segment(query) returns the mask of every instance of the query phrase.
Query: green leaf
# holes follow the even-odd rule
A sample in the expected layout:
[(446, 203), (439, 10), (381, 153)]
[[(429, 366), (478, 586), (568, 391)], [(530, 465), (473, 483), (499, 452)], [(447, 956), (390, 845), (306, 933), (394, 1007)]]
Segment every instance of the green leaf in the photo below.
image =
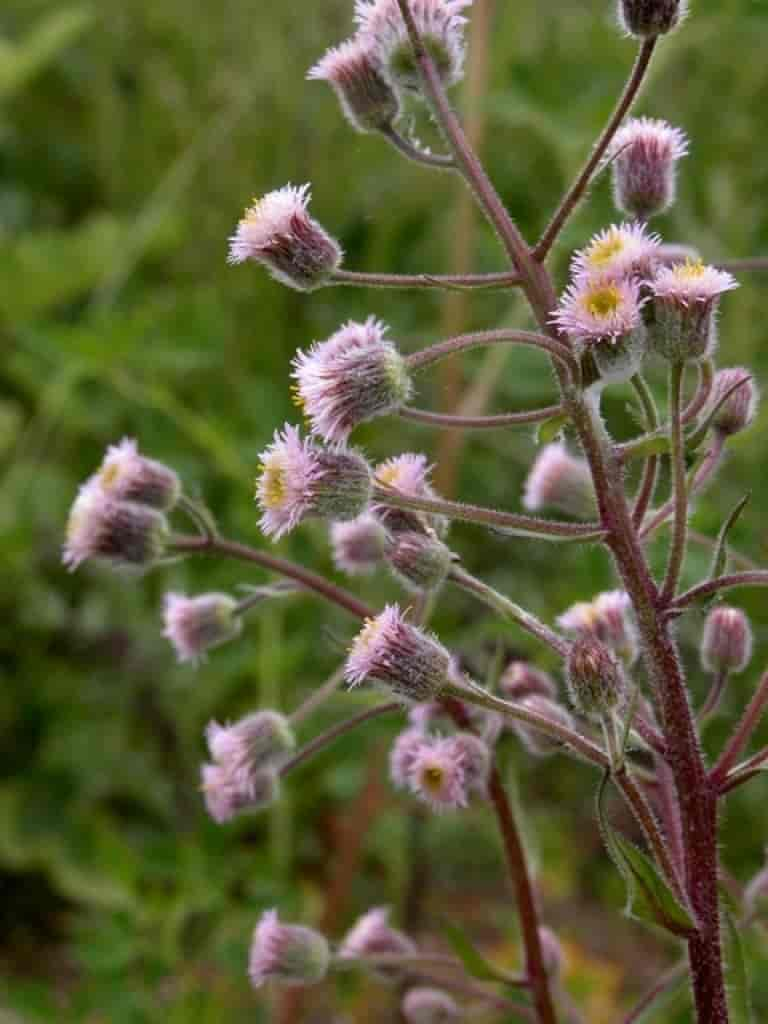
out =
[(470, 976), (482, 981), (501, 982), (506, 984), (512, 979), (506, 972), (490, 963), (476, 948), (463, 929), (447, 920), (443, 920), (443, 927), (444, 936)]
[(731, 912), (726, 908), (724, 912), (727, 938), (726, 975), (732, 1024), (754, 1024), (754, 1017), (750, 994), (749, 981), (744, 946), (737, 922)]
[(730, 531), (738, 519), (751, 498), (751, 492), (748, 492), (737, 504), (724, 523), (718, 535), (715, 553), (710, 574), (710, 580), (722, 575), (726, 565), (728, 552), (727, 547), (727, 538)]
[(560, 413), (546, 420), (539, 425), (536, 434), (536, 443), (539, 445), (545, 445), (554, 441), (568, 424), (569, 418), (566, 414)]

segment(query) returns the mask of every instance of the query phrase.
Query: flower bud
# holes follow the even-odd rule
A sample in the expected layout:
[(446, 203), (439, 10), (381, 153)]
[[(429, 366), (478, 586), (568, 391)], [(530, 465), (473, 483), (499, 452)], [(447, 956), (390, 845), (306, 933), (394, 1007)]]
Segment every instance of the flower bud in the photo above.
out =
[(499, 688), (504, 697), (511, 701), (520, 701), (534, 695), (541, 696), (553, 700), (557, 692), (556, 684), (549, 674), (524, 661), (517, 660), (509, 663), (499, 679)]
[[(545, 757), (556, 753), (562, 748), (562, 744), (544, 732), (515, 719), (509, 718), (510, 727), (520, 740), (528, 752), (534, 756)], [(522, 707), (548, 719), (554, 723), (569, 729), (573, 728), (573, 718), (564, 706), (542, 695), (534, 694), (519, 701)]]
[(387, 533), (383, 526), (373, 515), (367, 513), (347, 522), (331, 524), (330, 532), (334, 561), (338, 569), (351, 575), (365, 575), (373, 572), (383, 563), (387, 545)]
[(297, 428), (286, 425), (282, 433), (276, 432), (272, 443), (261, 456), (261, 471), (257, 484), (256, 499), (262, 510), (261, 527), (265, 534), (277, 540), (305, 519), (312, 517), (344, 521), (355, 519), (364, 511), (370, 499), (372, 488), (371, 474), (367, 462), (356, 450), (343, 448), (325, 449), (301, 438)]
[(704, 668), (710, 672), (738, 673), (744, 670), (750, 661), (753, 643), (752, 630), (748, 619), (744, 612), (737, 608), (723, 605), (719, 605), (710, 612), (705, 622), (701, 648), (701, 657)]
[(413, 793), (437, 812), (465, 808), (468, 802), (468, 783), (464, 763), (464, 754), (461, 748), (454, 745), (453, 738), (425, 742), (416, 752), (408, 776), (408, 783)]
[[(383, 484), (396, 490), (409, 497), (433, 499), (439, 497), (429, 483), (430, 467), (425, 456), (420, 454), (406, 453), (379, 464), (375, 469), (375, 478)], [(444, 517), (414, 510), (403, 509), (377, 502), (372, 505), (371, 511), (392, 535), (408, 531), (427, 532), (431, 529), (440, 537), (444, 537), (447, 532), (449, 523)]]
[(589, 519), (595, 514), (596, 504), (593, 485), (588, 465), (585, 460), (571, 456), (562, 443), (554, 443), (545, 446), (538, 455), (526, 480), (523, 505), (534, 512), (549, 506), (577, 518)]
[(611, 711), (618, 704), (623, 688), (623, 674), (620, 664), (611, 650), (592, 635), (584, 634), (575, 640), (566, 658), (566, 680), (572, 704), (577, 711), (586, 716), (601, 716)]
[(363, 133), (387, 129), (397, 121), (400, 113), (400, 102), (396, 93), (383, 76), (369, 40), (357, 36), (328, 51), (324, 56), (307, 74), (308, 80), (326, 80), (335, 91), (344, 115), (353, 128)]
[[(713, 428), (726, 438), (743, 430), (754, 420), (759, 402), (759, 389), (749, 371), (740, 367), (722, 369), (715, 374), (710, 405), (713, 409), (720, 406), (713, 420)], [(723, 396), (730, 392), (729, 396), (723, 402)]]
[[(389, 908), (378, 907), (369, 911), (361, 917), (343, 939), (338, 954), (341, 958), (348, 959), (372, 958), (378, 956), (394, 955), (406, 957), (416, 955), (417, 949), (415, 943), (403, 933), (391, 927), (388, 922)], [(376, 967), (373, 973), (385, 981), (392, 982), (397, 981), (403, 974), (403, 970), (393, 965)]]
[(450, 549), (432, 533), (418, 533), (410, 531), (395, 535), (387, 553), (387, 559), (395, 575), (409, 590), (423, 590), (434, 589), (443, 583), (454, 561), (454, 556)]
[(466, 788), (470, 792), (475, 792), (482, 797), (486, 795), (491, 763), (491, 757), (489, 748), (485, 741), (471, 732), (461, 731), (443, 741), (449, 746), (451, 753), (459, 759), (464, 772)]
[(441, 990), (425, 987), (411, 988), (404, 998), (401, 1009), (406, 1024), (448, 1024), (452, 1021), (458, 1021), (461, 1017), (460, 1009), (451, 996)]
[(179, 593), (165, 594), (163, 615), (164, 627), (163, 634), (173, 645), (179, 662), (198, 662), (208, 650), (225, 643), (239, 635), (242, 623), (237, 611), (237, 602), (228, 595), (221, 593), (210, 593), (191, 598)]
[(682, 362), (704, 358), (715, 345), (715, 315), (721, 294), (739, 286), (730, 274), (697, 261), (660, 269), (651, 283), (654, 299), (648, 310), (647, 320), (649, 344), (652, 350), (672, 362)]
[(206, 738), (212, 759), (234, 773), (244, 771), (257, 772), (267, 765), (291, 753), (295, 748), (296, 742), (293, 730), (286, 716), (271, 710), (263, 710), (251, 714), (232, 725), (222, 726), (214, 720), (209, 723), (206, 730)]
[(545, 970), (550, 977), (557, 978), (562, 974), (564, 963), (564, 955), (562, 947), (557, 937), (550, 928), (543, 926), (539, 930), (539, 937)]
[(233, 773), (226, 765), (215, 763), (204, 763), (201, 769), (201, 787), (208, 813), (217, 824), (227, 823), (243, 811), (257, 811), (273, 805), (280, 798), (280, 782), (278, 773), (271, 767), (264, 768), (255, 774), (247, 771)]
[(230, 241), (229, 263), (236, 264), (251, 260), (265, 265), (273, 278), (299, 291), (311, 291), (324, 285), (339, 266), (343, 255), (339, 244), (308, 214), (307, 209), (310, 198), (309, 185), (298, 187), (288, 185), (257, 200), (246, 211)]
[(557, 619), (558, 625), (567, 632), (577, 635), (592, 635), (609, 647), (628, 664), (634, 663), (639, 652), (638, 637), (632, 614), (632, 608), (629, 596), (623, 591), (610, 591), (598, 595), (591, 603), (583, 602), (576, 603)]
[(687, 12), (687, 0), (619, 0), (618, 15), (621, 26), (630, 34), (640, 38), (649, 38), (668, 33), (682, 21)]
[(299, 986), (315, 984), (326, 976), (330, 963), (330, 950), (326, 940), (318, 931), (302, 926), (281, 924), (275, 909), (264, 913), (256, 926), (250, 951), (249, 974), (252, 985), (258, 989), (265, 981), (272, 980), (286, 986)]
[(385, 339), (386, 327), (372, 316), (363, 323), (349, 322), (324, 342), (314, 344), (307, 353), (298, 353), (293, 362), (297, 403), (303, 410), (314, 432), (329, 442), (344, 442), (356, 425), (397, 410), (410, 398), (412, 385), (405, 361), (392, 342)]
[(407, 622), (397, 605), (389, 605), (376, 618), (368, 620), (352, 644), (345, 670), (346, 679), (352, 686), (367, 681), (379, 681), (407, 699), (416, 702), (427, 701), (438, 696), (445, 686), (450, 667), (450, 655), (437, 639)]
[(181, 493), (181, 484), (178, 476), (173, 470), (159, 462), (140, 455), (136, 441), (125, 438), (117, 445), (110, 446), (95, 478), (105, 493), (115, 500), (130, 501), (167, 511), (175, 505)]
[(73, 572), (82, 562), (91, 559), (109, 564), (116, 568), (145, 570), (156, 564), (164, 555), (169, 534), (168, 524), (164, 515), (154, 508), (134, 502), (115, 500), (102, 487), (97, 477), (93, 477), (81, 487), (68, 518), (66, 541), (63, 552), (63, 562)]
[[(390, 777), (394, 785), (399, 788), (405, 788), (408, 784), (410, 773), (417, 755), (425, 744), (430, 742), (420, 727), (412, 727), (401, 732), (396, 739), (390, 752), (389, 764), (390, 770)], [(426, 705), (417, 705), (421, 707)]]
[[(617, 133), (608, 154), (611, 161), (615, 205), (630, 216), (645, 220), (668, 209), (675, 201), (677, 162), (689, 152), (686, 134), (664, 121), (644, 117), (628, 120)], [(658, 253), (659, 257), (672, 247), (665, 246)]]

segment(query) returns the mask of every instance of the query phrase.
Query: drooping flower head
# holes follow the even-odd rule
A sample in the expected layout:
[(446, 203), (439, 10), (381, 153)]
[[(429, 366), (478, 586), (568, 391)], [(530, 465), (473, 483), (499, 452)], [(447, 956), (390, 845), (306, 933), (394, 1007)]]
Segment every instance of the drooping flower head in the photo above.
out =
[[(417, 92), (420, 86), (419, 73), (405, 23), (396, 0), (355, 0), (355, 15), (360, 37), (369, 42), (385, 74), (395, 86)], [(460, 13), (471, 6), (472, 0), (410, 0), (410, 8), (416, 25), (425, 47), (432, 58), (444, 85), (450, 86), (462, 78), (465, 51), (464, 31), (467, 20)]]
[(326, 976), (330, 963), (331, 955), (327, 941), (318, 931), (299, 925), (287, 925), (280, 923), (276, 910), (269, 910), (263, 914), (255, 929), (250, 952), (249, 974), (252, 985), (257, 988), (267, 981), (272, 980), (284, 986), (299, 986), (315, 984)]
[(266, 767), (255, 773), (247, 771), (231, 772), (227, 765), (216, 763), (204, 763), (201, 769), (201, 786), (207, 811), (213, 820), (219, 824), (227, 823), (244, 811), (253, 812), (270, 806), (278, 800), (280, 791), (279, 775), (273, 767)]
[[(397, 737), (390, 751), (389, 763), (390, 777), (394, 785), (399, 788), (405, 788), (408, 784), (411, 769), (416, 755), (425, 744), (429, 744), (430, 741), (420, 727), (411, 727), (401, 732)], [(418, 708), (425, 705), (417, 705)]]
[(237, 602), (227, 594), (213, 592), (191, 597), (176, 593), (166, 593), (164, 600), (163, 616), (164, 626), (163, 635), (172, 643), (180, 662), (198, 662), (207, 651), (236, 637), (240, 632), (242, 624), (237, 611)]
[(573, 516), (587, 519), (593, 516), (596, 508), (594, 490), (588, 465), (585, 460), (570, 455), (562, 443), (552, 443), (544, 447), (537, 457), (526, 480), (523, 504), (528, 509), (534, 511), (549, 507), (554, 508)]
[(246, 211), (230, 241), (229, 263), (237, 264), (250, 260), (263, 264), (275, 279), (299, 291), (310, 291), (324, 285), (339, 265), (343, 255), (340, 246), (309, 214), (307, 209), (310, 198), (309, 185), (298, 187), (287, 185), (255, 201)]
[(637, 632), (632, 613), (632, 605), (628, 594), (623, 591), (611, 591), (599, 594), (592, 602), (577, 602), (557, 619), (558, 625), (567, 632), (577, 635), (592, 635), (608, 646), (628, 664), (634, 663), (639, 652)]
[(619, 0), (618, 13), (620, 23), (626, 32), (639, 38), (650, 38), (667, 33), (676, 27), (684, 18), (688, 9), (688, 0)]
[[(415, 943), (404, 933), (393, 928), (389, 923), (389, 908), (379, 907), (372, 909), (360, 917), (343, 939), (338, 952), (339, 956), (345, 959), (371, 958), (392, 955), (408, 957), (418, 952)], [(394, 966), (380, 966), (372, 972), (385, 981), (392, 982), (402, 976), (402, 969)]]
[(438, 989), (427, 987), (417, 987), (409, 990), (403, 1000), (401, 1011), (406, 1024), (449, 1024), (460, 1019), (462, 1015), (458, 1005), (448, 993)]
[(352, 644), (345, 670), (346, 679), (352, 686), (367, 681), (376, 681), (384, 684), (408, 700), (418, 702), (430, 700), (438, 695), (444, 687), (450, 666), (450, 655), (434, 636), (407, 622), (397, 605), (389, 605), (376, 618), (368, 620)]
[(350, 449), (325, 449), (301, 437), (297, 428), (286, 425), (282, 433), (276, 431), (273, 443), (261, 455), (261, 471), (257, 482), (256, 499), (262, 511), (261, 528), (269, 536), (278, 539), (308, 517), (342, 521), (354, 519), (365, 510), (371, 495), (371, 474), (367, 462), (357, 451)]
[(523, 700), (536, 694), (553, 700), (557, 692), (557, 687), (551, 675), (525, 661), (515, 660), (507, 665), (499, 680), (499, 689), (505, 698), (512, 701)]
[(387, 545), (387, 533), (381, 523), (371, 514), (366, 513), (348, 522), (335, 522), (331, 524), (330, 533), (334, 561), (338, 569), (350, 575), (364, 575), (372, 573), (383, 563)]
[(657, 260), (660, 243), (658, 236), (648, 233), (643, 224), (630, 224), (612, 225), (592, 238), (586, 247), (575, 254), (572, 263), (572, 275), (577, 278), (583, 275), (598, 276), (607, 280), (612, 277), (619, 280), (626, 277), (644, 277), (649, 275)]
[(297, 402), (307, 417), (314, 432), (329, 442), (344, 442), (357, 424), (395, 411), (410, 398), (412, 386), (405, 362), (393, 343), (385, 338), (387, 328), (372, 316), (363, 323), (350, 321), (324, 342), (315, 344), (306, 352), (298, 353), (293, 362)]
[(624, 677), (620, 663), (612, 651), (592, 634), (583, 633), (573, 642), (566, 659), (566, 682), (573, 707), (580, 713), (588, 717), (605, 715), (617, 705), (624, 691)]
[(741, 367), (733, 367), (720, 370), (715, 374), (710, 402), (710, 407), (714, 409), (719, 406), (712, 425), (722, 436), (731, 436), (747, 428), (755, 417), (759, 400), (759, 389), (749, 370)]
[(604, 341), (615, 342), (642, 327), (640, 289), (639, 283), (633, 279), (618, 279), (609, 273), (597, 274), (579, 277), (568, 287), (552, 317), (552, 321), (575, 342), (584, 345), (591, 345)]
[(431, 531), (427, 533), (408, 531), (395, 534), (387, 552), (387, 560), (395, 576), (409, 589), (414, 591), (433, 589), (441, 585), (446, 578), (454, 560), (454, 556), (450, 549)]
[(659, 269), (651, 283), (654, 299), (652, 309), (652, 322), (649, 326), (649, 338), (651, 346), (656, 352), (671, 361), (683, 361), (704, 357), (714, 345), (715, 315), (720, 296), (725, 292), (737, 288), (738, 284), (732, 275), (697, 260)]
[(423, 745), (415, 754), (408, 778), (409, 785), (413, 793), (436, 811), (452, 810), (466, 807), (468, 803), (468, 788), (463, 756), (461, 750), (453, 744), (453, 738), (445, 738)]
[(709, 614), (705, 622), (701, 648), (701, 657), (704, 668), (710, 672), (739, 673), (746, 668), (751, 658), (753, 643), (753, 635), (749, 620), (743, 611), (734, 607), (721, 605), (714, 608)]
[(217, 721), (211, 721), (206, 728), (206, 737), (211, 757), (234, 774), (242, 771), (256, 773), (269, 764), (273, 764), (288, 755), (295, 747), (294, 732), (285, 716), (272, 710), (262, 710), (248, 715), (234, 724), (221, 726)]
[(336, 94), (343, 112), (351, 126), (361, 132), (385, 130), (396, 122), (400, 113), (400, 101), (395, 91), (382, 73), (379, 61), (370, 38), (356, 36), (329, 50), (307, 74), (308, 80), (325, 80), (330, 84)]
[(688, 153), (688, 141), (684, 132), (662, 120), (642, 117), (631, 119), (616, 133), (608, 155), (612, 162), (614, 198), (617, 207), (631, 216), (645, 220), (668, 209), (675, 201), (677, 164)]
[(113, 499), (130, 501), (168, 511), (176, 504), (181, 492), (181, 484), (177, 474), (162, 463), (139, 454), (136, 440), (125, 438), (119, 444), (110, 446), (95, 478), (106, 493)]
[[(519, 720), (508, 718), (509, 726), (530, 754), (537, 757), (544, 757), (552, 755), (562, 749), (562, 744), (546, 733)], [(554, 723), (569, 729), (573, 728), (573, 718), (565, 707), (554, 700), (539, 694), (532, 694), (521, 700), (521, 707), (542, 716)]]
[[(432, 468), (423, 454), (406, 453), (387, 460), (375, 467), (374, 475), (376, 480), (408, 497), (433, 499), (439, 496), (429, 482), (429, 478)], [(372, 503), (371, 511), (387, 529), (392, 534), (410, 531), (427, 532), (431, 529), (440, 537), (444, 536), (448, 528), (448, 522), (444, 517), (414, 510), (403, 509), (388, 505), (382, 500)]]

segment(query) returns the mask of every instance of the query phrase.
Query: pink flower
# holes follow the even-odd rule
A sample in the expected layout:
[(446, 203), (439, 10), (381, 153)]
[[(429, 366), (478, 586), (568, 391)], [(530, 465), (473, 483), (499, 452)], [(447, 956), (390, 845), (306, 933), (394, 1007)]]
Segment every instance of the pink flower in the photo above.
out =
[[(407, 957), (412, 956), (418, 951), (415, 943), (403, 933), (391, 927), (388, 920), (389, 908), (379, 907), (370, 910), (359, 919), (343, 939), (338, 954), (343, 959), (362, 959), (380, 956), (396, 956)], [(373, 972), (384, 980), (391, 982), (402, 976), (403, 970), (394, 966), (380, 966)]]
[(308, 214), (307, 209), (310, 198), (309, 185), (298, 187), (287, 185), (256, 200), (246, 211), (230, 241), (229, 263), (236, 264), (251, 260), (264, 264), (275, 279), (297, 290), (310, 291), (324, 285), (341, 263), (342, 251), (338, 243)]
[(246, 716), (234, 724), (223, 726), (215, 721), (209, 723), (206, 730), (206, 738), (212, 758), (233, 774), (243, 771), (254, 773), (289, 754), (295, 747), (295, 736), (286, 716), (271, 710), (262, 710)]
[(415, 754), (408, 778), (409, 785), (414, 794), (429, 805), (433, 810), (440, 811), (451, 810), (466, 807), (468, 802), (468, 787), (462, 752), (453, 742), (453, 737), (430, 742), (421, 747)]
[(250, 952), (249, 974), (252, 985), (258, 989), (265, 981), (272, 980), (286, 986), (299, 986), (315, 984), (325, 977), (329, 968), (331, 956), (327, 941), (318, 931), (302, 926), (281, 924), (275, 910), (269, 910), (262, 915), (255, 929)]
[(730, 273), (705, 265), (699, 260), (680, 263), (659, 270), (650, 284), (654, 297), (652, 309), (652, 322), (649, 326), (649, 339), (651, 347), (666, 359), (676, 362), (702, 358), (711, 350), (715, 341), (715, 315), (720, 295), (739, 286)]
[(643, 224), (630, 224), (612, 225), (595, 236), (586, 247), (575, 254), (572, 263), (572, 273), (575, 278), (584, 275), (608, 278), (643, 277), (649, 275), (658, 258), (660, 241), (659, 236), (648, 234)]
[(351, 575), (364, 575), (374, 572), (383, 562), (387, 544), (387, 536), (386, 531), (379, 521), (371, 514), (365, 514), (347, 522), (331, 523), (330, 532), (334, 561), (338, 569)]
[[(734, 367), (719, 370), (715, 375), (710, 403), (710, 408), (719, 407), (713, 421), (713, 427), (722, 435), (727, 437), (737, 433), (749, 426), (756, 414), (759, 401), (759, 389), (749, 371), (741, 367)], [(725, 395), (729, 396), (722, 401)]]
[(406, 1024), (448, 1024), (461, 1018), (461, 1012), (457, 1004), (450, 995), (441, 990), (425, 987), (411, 988), (404, 998), (401, 1009)]
[(685, 18), (688, 10), (688, 0), (619, 0), (618, 13), (620, 24), (628, 33), (639, 38), (653, 38), (671, 31)]
[(555, 682), (548, 673), (522, 660), (515, 660), (507, 665), (499, 680), (499, 688), (504, 697), (511, 701), (519, 701), (535, 694), (551, 699), (555, 697), (557, 690)]
[(233, 773), (226, 764), (206, 763), (201, 767), (201, 785), (207, 810), (212, 819), (219, 824), (227, 823), (243, 811), (255, 811), (275, 803), (279, 796), (279, 776), (272, 767), (267, 767), (254, 774), (246, 769)]
[(608, 646), (628, 664), (632, 664), (638, 656), (638, 639), (629, 596), (623, 591), (612, 591), (601, 593), (591, 602), (577, 602), (557, 619), (558, 625), (568, 632), (579, 635), (589, 634), (594, 636)]
[(552, 443), (544, 447), (537, 457), (526, 480), (523, 501), (525, 508), (534, 511), (549, 507), (557, 509), (571, 516), (588, 519), (595, 514), (596, 505), (593, 486), (587, 461), (570, 455), (562, 443)]
[(730, 273), (705, 264), (700, 260), (687, 260), (669, 267), (663, 267), (658, 270), (651, 284), (654, 295), (658, 298), (684, 306), (700, 303), (705, 304), (715, 302), (724, 292), (737, 288), (739, 284)]
[[(531, 755), (541, 757), (552, 755), (561, 749), (561, 744), (544, 732), (519, 720), (509, 718), (510, 727)], [(572, 717), (565, 707), (551, 699), (538, 694), (533, 694), (520, 700), (521, 707), (544, 717), (556, 724), (570, 729), (574, 728)]]
[(578, 277), (567, 289), (552, 316), (552, 321), (574, 341), (587, 345), (603, 341), (616, 341), (642, 329), (640, 289), (639, 283), (633, 279), (617, 279), (610, 274), (604, 273)]
[(470, 732), (461, 731), (442, 741), (448, 746), (451, 752), (459, 761), (463, 770), (467, 792), (475, 792), (482, 796), (486, 796), (489, 772), (491, 767), (491, 755), (487, 744), (479, 737)]
[(714, 608), (709, 614), (705, 622), (701, 648), (702, 663), (706, 670), (713, 673), (719, 672), (738, 673), (746, 668), (751, 658), (753, 643), (752, 629), (745, 613), (738, 608), (721, 605)]
[(175, 505), (181, 492), (181, 484), (177, 474), (172, 469), (157, 461), (140, 455), (136, 440), (125, 438), (118, 444), (109, 447), (96, 477), (103, 490), (116, 500), (132, 501), (166, 511)]
[(433, 589), (440, 586), (446, 578), (455, 560), (453, 553), (434, 533), (424, 533), (412, 531), (406, 531), (394, 535), (386, 557), (394, 574), (407, 589), (414, 591)]
[(385, 130), (397, 121), (400, 113), (400, 100), (382, 74), (378, 59), (369, 39), (358, 36), (330, 49), (318, 63), (309, 71), (307, 78), (311, 80), (325, 80), (333, 87), (343, 112), (352, 127), (361, 132)]
[(262, 510), (261, 529), (269, 536), (278, 539), (309, 516), (344, 521), (356, 518), (366, 509), (371, 493), (371, 475), (368, 465), (359, 453), (350, 449), (325, 450), (308, 440), (302, 440), (296, 428), (286, 424), (282, 433), (276, 432), (272, 443), (261, 456), (261, 471), (257, 484), (256, 499)]
[[(411, 769), (416, 756), (424, 745), (430, 742), (420, 727), (412, 727), (401, 732), (396, 739), (391, 749), (389, 758), (390, 776), (394, 785), (399, 788), (405, 788), (408, 784)], [(417, 705), (421, 707), (426, 705)]]
[[(409, 497), (433, 499), (439, 497), (429, 481), (431, 468), (425, 455), (412, 453), (406, 453), (387, 460), (376, 466), (374, 474), (377, 481)], [(392, 534), (409, 531), (425, 532), (431, 529), (440, 537), (444, 536), (448, 528), (448, 521), (442, 516), (411, 510), (396, 508), (380, 501), (371, 505), (371, 511)]]
[(644, 220), (669, 208), (675, 200), (677, 162), (688, 153), (688, 140), (683, 132), (664, 121), (643, 117), (629, 120), (617, 133), (608, 154), (612, 168), (615, 201), (618, 208), (630, 215)]
[(237, 613), (237, 602), (228, 595), (221, 593), (208, 593), (191, 598), (179, 593), (166, 593), (164, 600), (164, 627), (163, 634), (173, 645), (179, 661), (196, 663), (204, 657), (206, 651), (225, 643), (240, 634), (242, 623)]
[(293, 373), (297, 402), (309, 420), (313, 431), (329, 442), (344, 442), (357, 424), (395, 411), (410, 398), (412, 386), (405, 362), (393, 344), (385, 338), (386, 326), (370, 316), (364, 323), (348, 322), (325, 342), (314, 344), (309, 351), (295, 356)]

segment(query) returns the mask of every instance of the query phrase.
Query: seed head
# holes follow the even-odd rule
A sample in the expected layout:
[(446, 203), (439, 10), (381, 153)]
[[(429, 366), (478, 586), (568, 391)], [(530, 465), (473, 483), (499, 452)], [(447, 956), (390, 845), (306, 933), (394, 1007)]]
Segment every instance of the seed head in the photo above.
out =
[(416, 591), (434, 589), (443, 583), (454, 561), (453, 552), (433, 533), (424, 533), (410, 531), (395, 534), (387, 554), (387, 559), (395, 575), (408, 589)]
[(330, 84), (337, 96), (343, 113), (353, 128), (363, 133), (388, 129), (398, 120), (400, 113), (400, 101), (396, 93), (382, 73), (376, 54), (369, 38), (357, 36), (329, 50), (319, 62), (309, 71), (307, 78), (311, 80), (325, 80)]
[[(389, 926), (389, 909), (384, 907), (371, 909), (358, 920), (342, 941), (338, 954), (341, 958), (355, 959), (389, 955), (412, 956), (418, 951), (415, 943), (403, 933)], [(393, 982), (402, 977), (402, 970), (394, 966), (383, 966), (375, 969), (373, 973), (385, 981)]]
[(667, 210), (675, 201), (677, 164), (688, 153), (688, 141), (684, 132), (662, 120), (643, 117), (629, 120), (617, 133), (608, 154), (611, 161), (615, 203), (618, 208), (630, 216), (646, 220)]
[(370, 316), (364, 323), (349, 322), (326, 341), (312, 346), (308, 352), (295, 356), (293, 373), (297, 403), (303, 410), (314, 432), (329, 442), (344, 442), (357, 424), (395, 411), (408, 401), (412, 391), (412, 386), (405, 362), (393, 343), (385, 339), (387, 327)]
[(272, 805), (278, 800), (280, 791), (279, 776), (273, 767), (267, 767), (254, 774), (247, 771), (232, 773), (226, 765), (215, 763), (205, 763), (201, 770), (201, 785), (207, 810), (212, 819), (219, 824), (225, 824), (244, 811), (256, 811)]
[(566, 661), (566, 680), (572, 704), (578, 712), (588, 717), (604, 715), (612, 710), (619, 702), (624, 686), (623, 673), (619, 662), (613, 652), (593, 635), (584, 633), (577, 638), (570, 649)]
[[(375, 479), (409, 497), (433, 499), (439, 496), (429, 482), (431, 467), (423, 454), (406, 453), (386, 460), (375, 468)], [(431, 529), (440, 537), (444, 537), (448, 529), (448, 522), (444, 517), (427, 513), (393, 507), (381, 502), (372, 504), (371, 511), (391, 534), (395, 534), (408, 531), (427, 532)]]
[(329, 277), (340, 265), (343, 255), (340, 246), (308, 213), (307, 209), (310, 198), (309, 185), (298, 187), (287, 185), (256, 200), (246, 211), (230, 241), (229, 263), (237, 264), (250, 260), (261, 263), (268, 269), (272, 277), (286, 285), (300, 291), (311, 291), (326, 284)]
[(534, 695), (541, 696), (553, 700), (558, 690), (555, 683), (550, 674), (528, 663), (520, 660), (509, 662), (499, 680), (499, 688), (504, 697), (511, 701), (520, 701)]
[(639, 283), (633, 279), (618, 279), (610, 274), (603, 273), (586, 276), (581, 274), (568, 288), (550, 319), (578, 345), (587, 346), (606, 341), (614, 343), (638, 331), (642, 328), (640, 289)]
[(744, 670), (750, 661), (753, 644), (753, 636), (749, 620), (742, 610), (734, 607), (719, 605), (710, 612), (705, 622), (701, 648), (701, 657), (704, 668), (710, 672), (738, 673)]
[(572, 262), (572, 273), (575, 279), (583, 276), (622, 279), (628, 277), (648, 277), (657, 262), (660, 243), (658, 235), (648, 233), (644, 225), (638, 223), (613, 225), (596, 235), (585, 248), (576, 253)]
[(459, 1007), (452, 997), (445, 992), (437, 989), (425, 987), (411, 988), (404, 998), (401, 1009), (406, 1024), (450, 1024), (450, 1022), (460, 1020), (462, 1015)]
[(110, 446), (95, 478), (106, 493), (115, 500), (130, 501), (167, 511), (175, 505), (181, 493), (181, 484), (178, 476), (173, 470), (159, 462), (140, 455), (136, 440), (125, 438), (117, 445)]
[(239, 635), (242, 624), (237, 612), (237, 602), (228, 595), (214, 592), (192, 597), (176, 593), (165, 594), (163, 615), (164, 627), (163, 634), (173, 645), (179, 661), (196, 663), (204, 657), (206, 651), (225, 643)]
[(739, 286), (730, 274), (698, 261), (687, 261), (658, 271), (651, 284), (654, 299), (649, 314), (648, 330), (650, 347), (666, 359), (676, 362), (702, 358), (713, 348), (715, 337), (715, 315), (720, 296), (725, 292)]
[(269, 536), (278, 539), (305, 519), (311, 517), (344, 521), (354, 519), (365, 510), (371, 495), (371, 473), (365, 459), (354, 449), (325, 449), (306, 439), (302, 440), (296, 428), (286, 424), (282, 434), (276, 431), (273, 443), (261, 455), (261, 472), (257, 482), (256, 499), (262, 511), (261, 528)]
[(756, 415), (759, 399), (759, 389), (749, 371), (741, 367), (734, 367), (718, 371), (715, 376), (710, 404), (711, 408), (717, 407), (728, 392), (730, 396), (723, 401), (715, 416), (713, 423), (713, 428), (725, 437), (738, 433), (748, 427)]
[(330, 533), (334, 560), (338, 569), (350, 575), (365, 575), (374, 572), (383, 562), (387, 546), (387, 533), (379, 521), (371, 514), (366, 513), (348, 522), (336, 522), (331, 524)]
[(592, 602), (578, 602), (559, 617), (556, 621), (561, 628), (572, 634), (593, 636), (609, 647), (630, 666), (636, 660), (638, 653), (638, 639), (629, 596), (623, 591), (612, 591), (599, 594)]
[(260, 987), (265, 981), (272, 980), (284, 986), (299, 986), (315, 984), (326, 976), (330, 963), (330, 951), (327, 941), (318, 931), (302, 926), (281, 924), (275, 910), (269, 910), (263, 914), (255, 929), (250, 952), (249, 975), (254, 988)]
[[(510, 727), (530, 754), (537, 757), (546, 757), (558, 752), (562, 745), (547, 734), (520, 721), (510, 718)], [(539, 694), (533, 694), (520, 700), (520, 706), (544, 717), (561, 726), (572, 729), (574, 724), (572, 717), (565, 707), (551, 699)]]
[(551, 507), (574, 517), (588, 519), (595, 515), (596, 505), (593, 486), (588, 465), (585, 460), (570, 455), (562, 443), (553, 443), (544, 447), (537, 457), (526, 480), (523, 503), (526, 508), (533, 511)]
[(670, 32), (686, 17), (688, 6), (687, 0), (619, 0), (618, 13), (620, 25), (627, 33), (640, 38), (650, 38)]
[(463, 753), (453, 742), (453, 737), (431, 741), (423, 745), (415, 754), (408, 778), (409, 786), (414, 794), (436, 811), (452, 810), (466, 807), (468, 802), (468, 786)]

